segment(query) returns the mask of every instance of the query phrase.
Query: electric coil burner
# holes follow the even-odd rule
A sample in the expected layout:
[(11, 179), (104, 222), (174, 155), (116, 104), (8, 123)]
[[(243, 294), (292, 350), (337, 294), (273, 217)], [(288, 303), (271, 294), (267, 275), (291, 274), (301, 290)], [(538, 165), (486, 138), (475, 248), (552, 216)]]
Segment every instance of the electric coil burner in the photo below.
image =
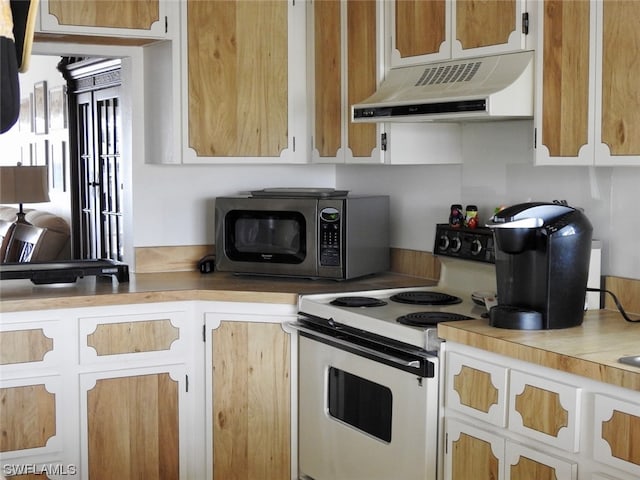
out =
[(390, 299), (395, 302), (417, 305), (451, 305), (461, 303), (462, 299), (458, 297), (441, 292), (427, 291), (406, 291), (391, 296)]
[(434, 326), (441, 322), (464, 320), (468, 320), (473, 318), (468, 316), (451, 312), (446, 312), (427, 311), (423, 312), (416, 312), (401, 316), (397, 318), (397, 322), (406, 325), (423, 327), (424, 326)]
[(387, 304), (385, 301), (371, 297), (359, 296), (348, 296), (344, 297), (340, 297), (335, 299), (330, 302), (332, 305), (346, 307), (374, 307), (383, 306)]

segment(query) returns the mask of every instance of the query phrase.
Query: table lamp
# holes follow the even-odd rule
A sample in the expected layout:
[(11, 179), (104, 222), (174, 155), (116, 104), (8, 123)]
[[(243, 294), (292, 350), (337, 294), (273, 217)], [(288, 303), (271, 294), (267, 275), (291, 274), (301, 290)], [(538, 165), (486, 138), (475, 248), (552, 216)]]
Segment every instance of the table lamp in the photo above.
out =
[(16, 222), (28, 224), (25, 218), (25, 214), (23, 208), (23, 203), (34, 203), (49, 202), (47, 166), (23, 166), (19, 164), (16, 166), (0, 166), (0, 204), (19, 204), (19, 209)]

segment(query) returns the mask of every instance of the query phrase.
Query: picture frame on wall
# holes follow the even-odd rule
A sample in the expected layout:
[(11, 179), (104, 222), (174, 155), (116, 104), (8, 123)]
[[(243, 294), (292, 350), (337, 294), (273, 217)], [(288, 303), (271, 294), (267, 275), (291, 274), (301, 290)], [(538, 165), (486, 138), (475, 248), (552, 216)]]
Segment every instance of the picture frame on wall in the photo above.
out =
[(28, 133), (33, 132), (33, 118), (32, 103), (33, 94), (30, 93), (29, 95), (22, 98), (20, 102), (19, 125), (19, 131), (21, 132)]
[(67, 177), (66, 152), (66, 142), (62, 141), (57, 142), (50, 142), (50, 148), (49, 161), (51, 172), (50, 187), (54, 190), (60, 190), (66, 193), (67, 189), (66, 175)]
[(54, 87), (49, 90), (49, 130), (59, 130), (67, 128), (67, 113), (66, 90), (66, 86), (62, 85), (63, 86)]
[[(45, 139), (35, 143), (34, 156), (32, 165), (41, 166), (47, 166), (50, 171), (49, 152), (49, 140)], [(51, 173), (49, 171), (49, 177), (51, 177)]]
[(48, 117), (47, 88), (47, 84), (45, 80), (34, 84), (34, 91), (33, 95), (34, 99), (34, 125), (36, 134), (48, 134)]

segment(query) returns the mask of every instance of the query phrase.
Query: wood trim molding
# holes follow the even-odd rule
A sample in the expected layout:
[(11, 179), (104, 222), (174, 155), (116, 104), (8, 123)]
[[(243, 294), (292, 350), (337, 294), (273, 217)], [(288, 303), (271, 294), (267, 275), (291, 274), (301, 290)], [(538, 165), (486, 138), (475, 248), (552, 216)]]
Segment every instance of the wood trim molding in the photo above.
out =
[(390, 271), (396, 273), (431, 279), (438, 280), (440, 276), (440, 260), (430, 252), (421, 251), (397, 248), (391, 248), (391, 262)]
[(196, 271), (198, 260), (208, 254), (212, 254), (215, 250), (214, 245), (196, 245), (192, 246), (169, 246), (147, 247), (135, 247), (135, 266), (133, 270), (136, 273), (153, 273), (187, 271)]
[[(173, 246), (135, 247), (135, 267), (131, 269), (136, 273), (153, 273), (187, 271), (197, 271), (197, 261), (204, 256), (215, 252), (215, 245), (196, 245), (194, 246)], [(429, 252), (397, 248), (391, 248), (390, 272), (435, 280), (439, 279), (440, 273), (440, 263), (436, 256)]]
[[(640, 314), (640, 279), (635, 279), (611, 276), (604, 276), (604, 288), (614, 293), (618, 298), (625, 310), (630, 313)], [(613, 300), (610, 295), (605, 294), (604, 308), (611, 310), (617, 309)]]

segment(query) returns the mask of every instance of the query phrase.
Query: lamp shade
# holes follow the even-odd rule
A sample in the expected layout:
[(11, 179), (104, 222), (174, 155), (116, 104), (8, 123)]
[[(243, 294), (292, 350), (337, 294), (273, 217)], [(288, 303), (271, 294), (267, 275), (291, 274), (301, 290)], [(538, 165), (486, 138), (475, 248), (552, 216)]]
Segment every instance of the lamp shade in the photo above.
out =
[(50, 201), (48, 190), (47, 166), (0, 166), (0, 203), (9, 204), (37, 203)]

